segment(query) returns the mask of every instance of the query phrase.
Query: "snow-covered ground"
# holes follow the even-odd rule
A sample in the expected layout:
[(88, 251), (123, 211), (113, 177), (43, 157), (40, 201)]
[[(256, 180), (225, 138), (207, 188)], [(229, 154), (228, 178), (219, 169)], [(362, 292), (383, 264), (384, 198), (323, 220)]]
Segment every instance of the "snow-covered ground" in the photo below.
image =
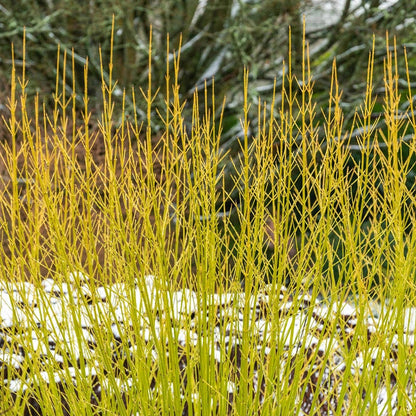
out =
[[(396, 408), (398, 389), (396, 376), (399, 345), (405, 344), (411, 351), (414, 347), (416, 310), (412, 308), (404, 309), (402, 334), (394, 333), (388, 336), (383, 332), (396, 317), (382, 311), (367, 310), (361, 320), (354, 304), (337, 302), (330, 305), (312, 301), (309, 295), (301, 294), (295, 300), (283, 286), (277, 296), (272, 295), (272, 286), (267, 286), (257, 295), (246, 299), (244, 293), (205, 295), (206, 310), (216, 324), (208, 334), (198, 332), (204, 327), (201, 296), (188, 289), (169, 293), (157, 291), (154, 276), (147, 276), (129, 286), (119, 283), (92, 289), (86, 277), (80, 274), (72, 274), (65, 282), (59, 283), (47, 278), (37, 287), (30, 283), (0, 283), (0, 374), (4, 374), (1, 383), (16, 398), (24, 394), (30, 394), (30, 404), (42, 414), (41, 408), (31, 389), (41, 383), (54, 384), (58, 391), (65, 391), (62, 385), (72, 379), (75, 389), (77, 378), (82, 377), (91, 385), (91, 406), (99, 406), (103, 392), (116, 386), (124, 401), (135, 388), (134, 365), (140, 351), (145, 351), (156, 369), (158, 365), (160, 350), (155, 347), (162, 332), (166, 339), (174, 340), (173, 345), (166, 343), (166, 354), (178, 356), (178, 370), (183, 377), (181, 400), (189, 389), (186, 376), (188, 363), (192, 363), (196, 384), (200, 373), (198, 369), (201, 345), (208, 342), (211, 359), (218, 364), (228, 359), (227, 372), (220, 377), (228, 377), (228, 400), (231, 405), (237, 393), (242, 356), (243, 318), (246, 309), (250, 308), (251, 339), (253, 355), (247, 358), (254, 361), (253, 392), (259, 392), (260, 404), (264, 399), (264, 392), (281, 388), (281, 383), (266, 388), (266, 380), (258, 369), (267, 369), (270, 354), (278, 350), (282, 383), (291, 383), (290, 377), (293, 361), (300, 352), (305, 357), (315, 356), (313, 370), (305, 363), (304, 376), (308, 386), (298, 386), (299, 416), (310, 415), (311, 404), (316, 394), (321, 405), (320, 415), (328, 416), (339, 406), (347, 410), (364, 370), (367, 381), (373, 372), (370, 367), (381, 361), (391, 374), (378, 374), (376, 394), (368, 403), (377, 403), (378, 416), (384, 416)], [(349, 364), (357, 378), (357, 386), (346, 385), (343, 398), (338, 396), (343, 388), (343, 373)], [(108, 368), (101, 358), (103, 339), (110, 347), (112, 368)], [(109, 382), (107, 375), (113, 370), (123, 361), (123, 376)], [(167, 337), (163, 325), (168, 315), (172, 324), (171, 338)], [(161, 386), (155, 373), (149, 397), (156, 393)], [(367, 329), (359, 331), (366, 339), (356, 339), (356, 325), (365, 325)], [(350, 351), (352, 339), (367, 350)], [(411, 396), (414, 390), (413, 385), (401, 386)], [(34, 374), (31, 360), (37, 360), (35, 368), (45, 369)], [(386, 342), (389, 342), (390, 353), (386, 353)], [(184, 406), (183, 415), (188, 415), (188, 408)], [(378, 345), (377, 339), (383, 339), (383, 345)], [(192, 394), (192, 400), (198, 400), (197, 394)]]

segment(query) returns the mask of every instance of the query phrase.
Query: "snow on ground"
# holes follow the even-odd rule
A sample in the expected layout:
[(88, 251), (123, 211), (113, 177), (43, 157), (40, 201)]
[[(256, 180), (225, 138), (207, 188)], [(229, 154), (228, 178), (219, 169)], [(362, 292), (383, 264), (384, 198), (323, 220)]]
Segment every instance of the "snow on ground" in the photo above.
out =
[[(313, 301), (305, 293), (293, 298), (283, 286), (276, 295), (271, 286), (267, 286), (255, 296), (246, 297), (244, 293), (205, 294), (201, 296), (188, 289), (169, 293), (158, 290), (155, 276), (147, 276), (129, 285), (120, 283), (92, 288), (86, 276), (75, 273), (63, 284), (47, 278), (37, 287), (29, 283), (0, 283), (0, 373), (3, 377), (3, 385), (15, 398), (27, 393), (34, 410), (42, 414), (39, 397), (34, 393), (38, 384), (61, 386), (71, 381), (75, 387), (80, 377), (92, 386), (91, 406), (99, 406), (102, 395), (116, 389), (124, 401), (138, 387), (134, 375), (136, 359), (143, 359), (156, 369), (161, 357), (160, 338), (166, 345), (163, 349), (169, 357), (177, 355), (177, 363), (182, 382), (180, 400), (184, 401), (183, 415), (187, 415), (189, 402), (183, 398), (189, 390), (188, 381), (189, 374), (188, 363), (192, 363), (192, 373), (198, 386), (200, 351), (209, 351), (210, 358), (219, 370), (224, 359), (229, 362), (227, 374), (228, 400), (231, 405), (239, 389), (239, 378), (244, 342), (250, 342), (251, 357), (245, 358), (254, 364), (252, 392), (258, 392), (261, 404), (267, 392), (276, 392), (283, 384), (290, 385), (293, 377), (292, 365), (299, 353), (305, 358), (315, 356), (313, 369), (305, 362), (304, 375), (308, 385), (298, 387), (299, 415), (309, 415), (314, 397), (320, 402), (322, 416), (333, 414), (337, 408), (348, 409), (349, 399), (357, 386), (345, 386), (344, 398), (339, 397), (343, 384), (343, 375), (349, 365), (358, 382), (365, 371), (367, 378), (374, 366), (378, 385), (369, 403), (378, 402), (379, 415), (388, 415), (389, 406), (395, 410), (397, 403), (397, 380), (399, 371), (411, 372), (413, 368), (398, 367), (398, 355), (414, 350), (416, 308), (406, 308), (400, 317), (381, 307), (359, 312), (353, 304), (337, 302), (328, 305)], [(268, 371), (269, 359), (278, 352), (280, 382), (270, 387), (261, 369)], [(158, 393), (162, 387), (155, 371), (150, 382), (149, 398)], [(395, 322), (402, 332), (385, 333)], [(380, 361), (390, 374), (377, 374)], [(406, 387), (409, 398), (414, 394), (413, 384)], [(171, 334), (163, 326), (167, 319), (171, 322)], [(242, 336), (250, 325), (250, 340)], [(194, 401), (199, 400), (197, 389), (191, 395)], [(41, 371), (33, 372), (33, 361)], [(356, 335), (357, 325), (364, 337)], [(103, 361), (103, 350), (110, 356)], [(362, 349), (352, 349), (351, 345), (360, 345)], [(71, 409), (63, 409), (64, 414), (71, 414)], [(110, 373), (116, 377), (108, 379)]]

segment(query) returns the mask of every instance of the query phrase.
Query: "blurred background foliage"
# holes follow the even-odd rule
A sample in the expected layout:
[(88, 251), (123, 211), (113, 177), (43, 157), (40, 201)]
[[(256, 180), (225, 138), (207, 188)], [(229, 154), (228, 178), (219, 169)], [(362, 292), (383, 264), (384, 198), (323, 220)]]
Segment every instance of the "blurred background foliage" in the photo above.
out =
[[(288, 50), (288, 27), (291, 26), (293, 74), (301, 77), (303, 17), (306, 21), (306, 40), (309, 45), (311, 67), (314, 83), (314, 98), (317, 102), (316, 119), (322, 127), (324, 113), (328, 104), (333, 58), (337, 58), (338, 80), (343, 91), (342, 102), (346, 127), (351, 126), (354, 112), (361, 103), (365, 93), (368, 58), (375, 37), (375, 93), (379, 98), (374, 109), (374, 122), (380, 129), (385, 127), (377, 116), (383, 113), (383, 63), (386, 53), (386, 30), (390, 38), (398, 36), (400, 86), (403, 90), (402, 99), (403, 112), (408, 107), (407, 89), (402, 47), (406, 46), (409, 59), (410, 79), (416, 81), (415, 30), (416, 0), (267, 0), (20, 0), (1, 0), (0, 5), (0, 76), (1, 112), (7, 117), (7, 101), (11, 71), (11, 42), (14, 46), (18, 74), (21, 66), (23, 31), (26, 27), (26, 64), (27, 76), (30, 80), (27, 90), (29, 97), (39, 93), (47, 107), (53, 105), (53, 93), (55, 89), (57, 48), (69, 55), (74, 52), (79, 108), (82, 109), (84, 82), (83, 70), (87, 56), (89, 61), (88, 92), (93, 116), (100, 117), (101, 79), (99, 47), (102, 51), (105, 69), (110, 55), (110, 37), (113, 14), (115, 19), (114, 54), (114, 79), (118, 80), (115, 97), (121, 101), (123, 89), (146, 87), (148, 76), (148, 48), (151, 25), (153, 29), (153, 88), (162, 87), (154, 108), (165, 108), (163, 100), (166, 65), (166, 34), (170, 34), (169, 60), (173, 63), (173, 52), (177, 51), (182, 38), (180, 81), (182, 99), (190, 101), (196, 88), (202, 92), (205, 82), (210, 85), (214, 76), (217, 105), (227, 96), (221, 147), (228, 150), (237, 167), (242, 134), (241, 120), (243, 104), (242, 84), (244, 67), (250, 68), (249, 100), (253, 104), (250, 116), (251, 133), (256, 134), (258, 96), (270, 103), (275, 78), (278, 92), (282, 82), (282, 67), (287, 64)], [(145, 104), (138, 92), (136, 108), (127, 97), (126, 112), (131, 116), (136, 112), (140, 120), (145, 118)], [(361, 150), (354, 138), (360, 134), (358, 128), (349, 144), (351, 167), (361, 156)], [(71, 66), (67, 64), (65, 89), (71, 94), (73, 81)], [(192, 105), (186, 105), (184, 113), (184, 124), (189, 127), (191, 123)], [(326, 146), (324, 128), (317, 129), (318, 139)], [(162, 125), (155, 110), (153, 119), (155, 131)], [(233, 164), (229, 162), (225, 168), (230, 179), (233, 173)], [(409, 186), (413, 186), (415, 174), (411, 169), (408, 176)], [(235, 202), (240, 197), (236, 190), (229, 198)], [(116, 112), (122, 107), (115, 105)], [(280, 105), (278, 94), (276, 106)]]
[[(221, 103), (223, 95), (227, 96), (227, 118), (225, 137), (239, 124), (232, 116), (241, 117), (242, 99), (242, 75), (245, 65), (250, 69), (251, 98), (255, 104), (259, 94), (266, 100), (271, 95), (274, 77), (281, 84), (282, 65), (288, 54), (288, 25), (292, 28), (293, 71), (298, 74), (302, 56), (302, 34), (303, 16), (306, 16), (306, 40), (309, 44), (317, 100), (322, 95), (322, 103), (326, 100), (325, 92), (329, 91), (332, 60), (336, 55), (340, 82), (343, 89), (344, 112), (351, 117), (356, 104), (363, 98), (368, 53), (372, 46), (373, 33), (376, 35), (376, 54), (379, 64), (385, 55), (385, 34), (387, 29), (391, 36), (396, 35), (411, 55), (416, 45), (414, 41), (416, 6), (415, 0), (339, 0), (331, 2), (320, 0), (95, 0), (84, 1), (63, 0), (2, 0), (0, 4), (0, 47), (1, 57), (0, 76), (4, 83), (9, 79), (11, 59), (10, 44), (15, 44), (15, 55), (18, 60), (22, 57), (23, 28), (26, 27), (27, 49), (27, 71), (30, 78), (29, 93), (40, 92), (42, 97), (48, 97), (55, 87), (57, 45), (69, 54), (74, 49), (78, 92), (83, 93), (83, 68), (87, 55), (89, 62), (89, 98), (97, 107), (101, 97), (100, 48), (106, 65), (110, 55), (111, 16), (115, 16), (114, 61), (114, 78), (118, 80), (119, 96), (122, 89), (147, 85), (148, 50), (150, 27), (153, 26), (153, 87), (163, 87), (166, 65), (166, 33), (170, 34), (170, 61), (174, 60), (171, 52), (178, 49), (181, 35), (182, 42), (180, 84), (184, 100), (191, 97), (195, 88), (203, 89), (205, 79), (209, 84), (215, 74), (216, 94)], [(68, 65), (66, 80), (68, 91), (72, 88), (72, 69)], [(143, 109), (139, 103), (136, 109), (128, 108), (130, 112), (136, 110), (143, 117)], [(382, 88), (382, 76), (378, 80)]]

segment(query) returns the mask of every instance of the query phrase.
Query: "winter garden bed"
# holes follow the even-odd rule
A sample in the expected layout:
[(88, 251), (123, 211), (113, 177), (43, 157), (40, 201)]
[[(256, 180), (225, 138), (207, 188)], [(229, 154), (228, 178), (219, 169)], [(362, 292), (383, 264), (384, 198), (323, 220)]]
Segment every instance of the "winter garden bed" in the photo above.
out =
[[(27, 101), (25, 71), (17, 81), (14, 64), (8, 116), (2, 120), (10, 137), (0, 144), (0, 275), (0, 410), (19, 415), (231, 415), (402, 415), (416, 409), (414, 334), (415, 327), (416, 213), (414, 178), (416, 159), (416, 124), (407, 58), (401, 60), (407, 72), (408, 97), (399, 95), (398, 56), (387, 44), (382, 98), (373, 97), (374, 50), (370, 51), (364, 102), (349, 125), (345, 127), (335, 61), (323, 126), (316, 122), (312, 78), (306, 52), (298, 79), (289, 66), (282, 69), (281, 91), (275, 93), (271, 103), (258, 103), (256, 117), (249, 109), (249, 72), (244, 72), (240, 148), (234, 156), (221, 143), (223, 110), (216, 107), (214, 91), (204, 90), (205, 104), (200, 109), (197, 92), (192, 99), (192, 123), (185, 129), (179, 82), (179, 55), (173, 53), (174, 73), (166, 65), (165, 109), (154, 108), (151, 49), (149, 53), (148, 89), (140, 91), (146, 103), (146, 120), (142, 125), (135, 114), (125, 114), (123, 104), (121, 121), (114, 121), (112, 62), (102, 82), (103, 112), (93, 131), (86, 84), (81, 110), (75, 83), (70, 97), (59, 77), (67, 75), (66, 55), (58, 62), (54, 114)], [(383, 113), (373, 117), (375, 101), (382, 101)], [(360, 159), (352, 158), (350, 146), (360, 149)], [(153, 130), (155, 116), (163, 127), (157, 134)], [(92, 151), (101, 145), (100, 158)], [(134, 89), (131, 102), (136, 106)]]
[[(416, 320), (416, 308), (403, 310), (403, 332), (391, 334), (390, 345), (378, 345), (378, 339), (385, 338), (386, 320), (395, 319), (388, 310), (362, 309), (346, 302), (312, 302), (309, 294), (300, 294), (294, 299), (283, 286), (273, 296), (271, 284), (247, 301), (244, 293), (207, 294), (203, 297), (189, 290), (161, 294), (156, 288), (154, 276), (144, 276), (144, 284), (116, 284), (93, 288), (83, 275), (73, 273), (66, 283), (45, 279), (38, 287), (29, 283), (2, 284), (0, 290), (0, 373), (3, 377), (2, 396), (18, 403), (24, 399), (24, 415), (48, 415), (44, 408), (51, 391), (59, 391), (63, 415), (72, 415), (76, 413), (67, 397), (68, 391), (77, 395), (82, 388), (84, 401), (87, 391), (93, 414), (100, 414), (102, 396), (115, 397), (139, 416), (142, 404), (137, 398), (137, 389), (148, 388), (149, 396), (172, 394), (171, 400), (180, 403), (181, 415), (199, 414), (202, 404), (198, 394), (201, 369), (200, 354), (208, 354), (215, 378), (224, 377), (226, 411), (219, 412), (220, 401), (212, 391), (211, 411), (218, 415), (230, 411), (240, 387), (250, 385), (249, 394), (258, 395), (258, 403), (263, 406), (265, 399), (278, 401), (281, 387), (286, 384), (295, 392), (299, 415), (311, 415), (312, 403), (321, 415), (346, 414), (356, 396), (355, 388), (365, 385), (369, 373), (375, 385), (368, 396), (364, 386), (360, 397), (372, 415), (403, 414), (398, 408), (398, 396), (400, 388), (411, 397), (415, 394), (412, 378), (406, 386), (399, 385), (397, 373), (400, 349), (405, 348), (413, 351)], [(164, 386), (156, 374), (164, 367), (160, 362), (160, 354), (166, 355), (161, 362), (173, 361), (172, 370), (177, 370), (178, 382), (177, 391), (173, 382)], [(244, 309), (247, 305), (251, 336), (249, 356), (243, 354)], [(252, 369), (250, 383), (240, 384), (241, 363), (244, 359)], [(346, 368), (356, 379), (357, 386), (344, 384), (343, 377)], [(146, 366), (145, 380), (137, 380), (137, 367)], [(277, 366), (274, 380), (269, 380), (266, 369), (272, 365)], [(301, 372), (297, 378), (306, 382), (293, 384), (294, 372)], [(367, 345), (359, 351), (351, 350), (351, 344)], [(357, 325), (365, 326), (364, 331), (356, 332)], [(166, 320), (170, 321), (170, 329), (163, 328)], [(389, 371), (381, 371), (380, 362)], [(203, 308), (202, 297), (207, 303)]]

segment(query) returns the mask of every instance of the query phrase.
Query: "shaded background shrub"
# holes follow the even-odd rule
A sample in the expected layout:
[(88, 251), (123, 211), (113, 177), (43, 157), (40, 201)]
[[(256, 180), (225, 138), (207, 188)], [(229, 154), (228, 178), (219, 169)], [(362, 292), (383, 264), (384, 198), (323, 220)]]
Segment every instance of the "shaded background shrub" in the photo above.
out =
[[(382, 62), (385, 51), (385, 32), (399, 36), (400, 42), (406, 46), (410, 54), (413, 50), (413, 21), (415, 13), (413, 1), (340, 0), (337, 4), (338, 15), (320, 0), (212, 1), (120, 1), (108, 0), (83, 2), (66, 0), (50, 1), (27, 1), (22, 2), (3, 1), (0, 8), (1, 42), (1, 77), (5, 82), (10, 76), (10, 44), (14, 43), (16, 58), (21, 59), (23, 31), (26, 27), (27, 49), (27, 68), (31, 81), (28, 91), (41, 93), (43, 98), (55, 88), (57, 45), (69, 55), (74, 51), (78, 87), (82, 93), (84, 65), (88, 56), (89, 64), (89, 96), (96, 104), (101, 95), (100, 47), (105, 60), (109, 57), (112, 16), (115, 15), (114, 60), (114, 75), (120, 89), (143, 86), (147, 83), (149, 29), (153, 27), (153, 82), (155, 87), (164, 86), (166, 46), (166, 33), (170, 34), (170, 53), (178, 49), (182, 37), (180, 85), (184, 99), (191, 97), (195, 87), (201, 88), (215, 75), (217, 96), (221, 100), (227, 94), (227, 112), (240, 116), (242, 106), (241, 85), (244, 65), (250, 69), (251, 91), (252, 98), (255, 102), (259, 93), (266, 99), (272, 88), (274, 77), (280, 84), (282, 64), (288, 53), (288, 25), (292, 27), (292, 60), (295, 74), (299, 76), (302, 54), (302, 18), (306, 16), (306, 40), (309, 44), (317, 98), (329, 90), (332, 59), (337, 56), (339, 81), (344, 90), (345, 107), (351, 106), (350, 113), (363, 96), (368, 55), (375, 34), (377, 59)], [(66, 81), (68, 89), (72, 89), (72, 72), (68, 65)], [(135, 110), (142, 116), (143, 109), (139, 104)]]

